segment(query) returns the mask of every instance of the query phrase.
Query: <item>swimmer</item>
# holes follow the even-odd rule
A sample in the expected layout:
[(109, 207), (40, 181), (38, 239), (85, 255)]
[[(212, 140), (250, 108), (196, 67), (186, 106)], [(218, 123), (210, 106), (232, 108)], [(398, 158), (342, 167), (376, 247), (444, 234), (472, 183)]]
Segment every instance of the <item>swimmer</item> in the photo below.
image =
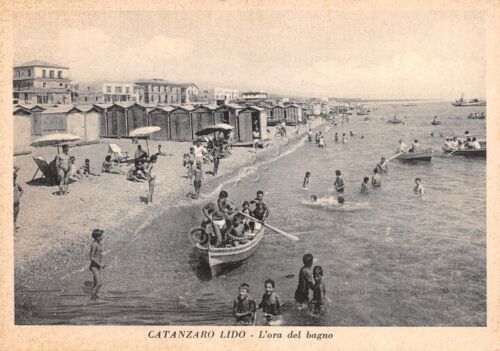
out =
[(424, 194), (424, 188), (421, 184), (421, 179), (419, 178), (415, 178), (415, 184), (416, 184), (414, 188), (413, 189), (415, 195), (420, 196)]
[(313, 203), (317, 202), (317, 196), (315, 195), (311, 195), (310, 199), (311, 203)]
[(308, 186), (311, 174), (310, 172), (306, 172), (303, 182), (303, 188), (307, 188), (307, 186)]

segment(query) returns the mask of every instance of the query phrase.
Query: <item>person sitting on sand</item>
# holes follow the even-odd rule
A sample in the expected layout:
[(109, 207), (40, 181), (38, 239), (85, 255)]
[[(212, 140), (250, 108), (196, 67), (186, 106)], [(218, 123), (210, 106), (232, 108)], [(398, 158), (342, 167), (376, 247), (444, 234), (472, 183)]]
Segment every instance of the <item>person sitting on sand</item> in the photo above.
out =
[(80, 171), (77, 167), (75, 162), (76, 160), (77, 159), (73, 156), (70, 156), (70, 166), (68, 176), (68, 180), (75, 181), (79, 181), (77, 180), (81, 179), (82, 175)]
[(415, 195), (420, 196), (424, 194), (424, 188), (421, 183), (421, 179), (419, 178), (415, 178), (415, 184), (416, 184), (414, 188), (413, 189)]
[(310, 172), (306, 172), (305, 175), (303, 182), (303, 188), (307, 188), (309, 183), (311, 174)]
[(89, 159), (85, 159), (85, 164), (82, 166), (81, 171), (82, 174), (87, 177), (90, 175), (95, 176), (100, 176), (100, 174), (96, 173), (95, 169), (90, 166), (90, 161)]
[(105, 158), (105, 160), (102, 165), (102, 172), (104, 172), (114, 174), (125, 174), (125, 172), (120, 169), (117, 162), (112, 161), (111, 159), (111, 155), (107, 155)]
[(369, 193), (368, 188), (369, 181), (369, 177), (364, 177), (361, 186), (361, 194), (367, 194)]
[(142, 178), (137, 176), (137, 168), (135, 165), (130, 167), (127, 173), (127, 180), (133, 181), (136, 182), (143, 182), (146, 180)]
[(380, 176), (378, 168), (376, 168), (373, 170), (372, 181), (371, 180), (372, 187), (376, 188), (381, 187), (381, 176)]
[(382, 157), (380, 162), (377, 164), (377, 168), (378, 168), (380, 173), (388, 173), (389, 167), (385, 157)]
[(162, 146), (160, 143), (158, 146), (158, 150), (156, 154), (158, 156), (167, 156), (167, 154), (166, 153), (162, 151)]
[(134, 155), (134, 161), (136, 166), (138, 165), (139, 161), (143, 161), (147, 159), (148, 157), (147, 153), (143, 150), (141, 145), (139, 145), (138, 144), (137, 149)]

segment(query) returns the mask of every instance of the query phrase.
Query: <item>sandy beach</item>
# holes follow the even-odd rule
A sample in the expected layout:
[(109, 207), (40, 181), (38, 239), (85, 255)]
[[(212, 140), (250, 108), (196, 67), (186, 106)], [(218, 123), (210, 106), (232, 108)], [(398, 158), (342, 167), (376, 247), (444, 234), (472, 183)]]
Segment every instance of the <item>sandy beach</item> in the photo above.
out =
[[(256, 154), (252, 148), (245, 147), (233, 148), (231, 157), (221, 160), (217, 178), (212, 175), (212, 165), (204, 165), (206, 183), (202, 187), (201, 198), (197, 200), (187, 199), (186, 194), (193, 190), (192, 182), (186, 176), (186, 171), (182, 164), (182, 155), (190, 150), (191, 142), (149, 141), (150, 152), (156, 151), (159, 143), (167, 156), (160, 156), (157, 165), (157, 181), (154, 203), (149, 205), (144, 202), (148, 189), (147, 183), (137, 183), (126, 180), (126, 176), (106, 173), (85, 178), (69, 185), (69, 194), (65, 196), (58, 196), (58, 186), (49, 186), (30, 182), (37, 168), (32, 156), (41, 156), (50, 161), (55, 157), (57, 150), (53, 147), (34, 149), (32, 154), (15, 157), (14, 164), (21, 168), (18, 174), (18, 181), (25, 191), (21, 201), (21, 209), (18, 219), (18, 229), (15, 235), (15, 284), (20, 290), (33, 289), (42, 281), (75, 264), (85, 266), (87, 262), (92, 229), (100, 228), (105, 230), (106, 247), (115, 247), (127, 243), (134, 234), (170, 207), (205, 203), (209, 199), (215, 198), (219, 186), (246, 167), (250, 166), (257, 160), (275, 157), (279, 152), (298, 139), (305, 137), (306, 128), (301, 127), (298, 135), (294, 127), (288, 127), (289, 141), (274, 138), (275, 127), (270, 127), (272, 137), (268, 146), (264, 149), (259, 149)], [(98, 169), (108, 151), (108, 143), (115, 143), (132, 156), (138, 146), (129, 139), (102, 139), (100, 143), (70, 148), (70, 154), (76, 157), (76, 163), (81, 166), (85, 159), (90, 158), (92, 168)], [(310, 127), (315, 128), (322, 124), (322, 120), (314, 120)], [(129, 166), (125, 164), (121, 167), (125, 172)], [(145, 147), (145, 140), (140, 143)]]

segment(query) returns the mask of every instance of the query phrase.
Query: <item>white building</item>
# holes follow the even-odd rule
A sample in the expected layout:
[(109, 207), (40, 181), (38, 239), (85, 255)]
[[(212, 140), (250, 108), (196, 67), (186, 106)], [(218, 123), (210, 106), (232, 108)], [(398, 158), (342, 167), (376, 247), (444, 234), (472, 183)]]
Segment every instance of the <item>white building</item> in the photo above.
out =
[(201, 91), (200, 98), (204, 100), (211, 101), (222, 100), (228, 102), (239, 98), (239, 90), (226, 88), (220, 88), (216, 87), (216, 88), (205, 89)]
[(102, 84), (102, 93), (104, 102), (118, 102), (122, 101), (139, 102), (143, 102), (144, 98), (144, 89), (142, 86), (131, 83), (122, 83), (106, 82)]

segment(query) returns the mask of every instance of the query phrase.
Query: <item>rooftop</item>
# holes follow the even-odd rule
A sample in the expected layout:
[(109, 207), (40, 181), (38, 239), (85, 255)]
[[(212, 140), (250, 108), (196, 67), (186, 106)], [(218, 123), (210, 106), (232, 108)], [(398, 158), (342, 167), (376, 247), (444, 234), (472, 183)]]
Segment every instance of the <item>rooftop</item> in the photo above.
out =
[(69, 69), (69, 67), (64, 66), (40, 60), (35, 60), (27, 62), (26, 62), (20, 65), (15, 66), (14, 68), (27, 67), (35, 67), (33, 66), (40, 67), (61, 68)]

